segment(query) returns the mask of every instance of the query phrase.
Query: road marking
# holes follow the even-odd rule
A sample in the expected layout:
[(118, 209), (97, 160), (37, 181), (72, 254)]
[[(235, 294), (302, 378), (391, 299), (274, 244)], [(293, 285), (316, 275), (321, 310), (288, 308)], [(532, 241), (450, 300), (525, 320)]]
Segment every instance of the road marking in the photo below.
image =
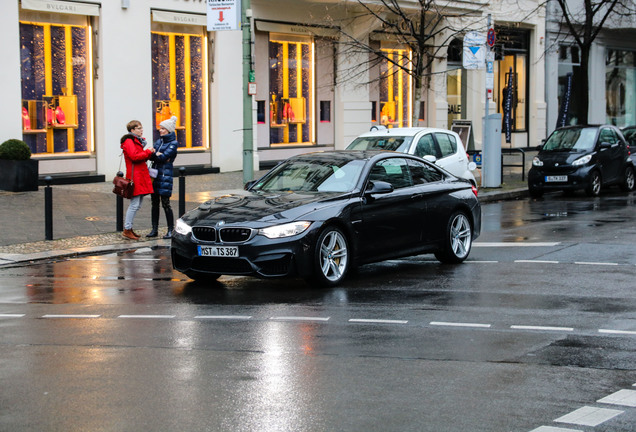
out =
[(159, 261), (162, 259), (156, 258), (123, 258), (119, 260), (122, 261)]
[(632, 390), (625, 390), (620, 390), (608, 396), (601, 399), (597, 400), (598, 403), (603, 403), (617, 405), (632, 407), (636, 407), (636, 391)]
[(574, 329), (569, 327), (560, 327), (542, 326), (538, 326), (518, 325), (512, 325), (509, 327), (513, 329), (528, 330), (539, 330), (560, 331), (566, 331), (570, 332), (575, 330)]
[(120, 318), (133, 318), (152, 319), (156, 318), (159, 319), (168, 319), (175, 318), (175, 315), (121, 315), (117, 317)]
[(316, 321), (325, 322), (327, 321), (331, 318), (329, 317), (324, 318), (320, 317), (306, 317), (286, 316), (282, 316), (278, 317), (271, 317), (270, 320), (283, 321)]
[(355, 323), (370, 323), (391, 324), (406, 324), (409, 322), (406, 320), (400, 320), (378, 319), (349, 319), (348, 322)]
[(486, 328), (490, 328), (491, 324), (468, 323), (448, 322), (443, 322), (433, 321), (429, 323), (429, 325), (438, 326), (442, 326), (463, 327)]
[(25, 314), (0, 314), (0, 318), (20, 318), (25, 316)]
[(472, 244), (472, 247), (552, 247), (557, 246), (561, 244), (560, 242), (476, 242)]
[(541, 426), (541, 427), (534, 429), (529, 432), (583, 432), (580, 430), (576, 430), (567, 428), (563, 428), (547, 426)]
[(616, 263), (598, 262), (574, 262), (574, 264), (583, 265), (589, 265), (608, 266), (617, 266), (620, 264)]
[(605, 329), (599, 329), (598, 331), (599, 333), (614, 334), (621, 334), (636, 335), (636, 331), (619, 330)]
[(567, 423), (594, 427), (610, 419), (623, 413), (623, 411), (585, 406), (555, 420), (553, 421), (558, 422)]
[(513, 262), (518, 263), (530, 263), (549, 264), (558, 264), (559, 262), (560, 261), (542, 260), (516, 260)]
[(237, 315), (233, 316), (227, 315), (198, 315), (200, 316), (195, 316), (194, 319), (204, 319), (231, 320), (248, 320), (252, 318), (252, 316), (243, 316)]
[(47, 314), (42, 316), (42, 318), (98, 318), (101, 316), (100, 315), (78, 314)]
[(483, 261), (475, 260), (467, 260), (466, 263), (499, 263), (499, 261), (493, 261), (481, 260)]

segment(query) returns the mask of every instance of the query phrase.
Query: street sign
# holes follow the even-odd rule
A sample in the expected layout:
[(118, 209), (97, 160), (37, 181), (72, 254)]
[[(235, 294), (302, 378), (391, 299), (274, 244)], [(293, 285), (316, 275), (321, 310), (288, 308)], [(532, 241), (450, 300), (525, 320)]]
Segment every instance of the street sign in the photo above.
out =
[(487, 35), (487, 43), (489, 47), (493, 47), (495, 43), (496, 39), (496, 36), (495, 31), (493, 28), (489, 28)]
[(484, 35), (478, 32), (472, 31), (465, 35), (463, 45), (463, 67), (466, 69), (482, 69), (485, 67), (486, 47), (485, 48), (486, 40)]
[(207, 30), (210, 31), (233, 30), (240, 30), (240, 25), (241, 5), (240, 0), (207, 0)]

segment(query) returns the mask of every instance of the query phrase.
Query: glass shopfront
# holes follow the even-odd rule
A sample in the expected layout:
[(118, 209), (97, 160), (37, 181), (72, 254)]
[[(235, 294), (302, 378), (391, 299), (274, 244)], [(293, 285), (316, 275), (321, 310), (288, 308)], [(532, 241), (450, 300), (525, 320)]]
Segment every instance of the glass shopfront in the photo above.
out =
[(621, 127), (622, 127), (636, 124), (636, 99), (634, 95), (636, 91), (636, 52), (623, 50), (607, 49), (606, 56), (606, 122)]
[(380, 64), (379, 101), (380, 114), (379, 119), (381, 124), (388, 127), (406, 127), (411, 126), (412, 108), (411, 93), (412, 81), (410, 76), (404, 68), (410, 67), (410, 52), (405, 49), (381, 49), (385, 55)]
[(23, 139), (29, 146), (34, 155), (56, 155), (88, 152), (92, 152), (91, 72), (90, 51), (91, 53), (90, 26), (86, 17), (70, 16), (54, 23), (46, 22), (20, 21), (22, 116)]
[(315, 142), (314, 119), (314, 50), (313, 40), (306, 37), (270, 33), (269, 44), (269, 110), (270, 144), (274, 146), (297, 145), (310, 145)]
[[(152, 105), (155, 123), (154, 140), (158, 139), (159, 135), (158, 130), (160, 122), (169, 118), (174, 115), (178, 118), (176, 132), (180, 147), (199, 149), (207, 146), (206, 131), (207, 117), (206, 88), (205, 75), (207, 55), (206, 51), (207, 41), (202, 29), (192, 25), (192, 31), (153, 31), (151, 36), (152, 70)], [(152, 26), (159, 27), (158, 23)]]

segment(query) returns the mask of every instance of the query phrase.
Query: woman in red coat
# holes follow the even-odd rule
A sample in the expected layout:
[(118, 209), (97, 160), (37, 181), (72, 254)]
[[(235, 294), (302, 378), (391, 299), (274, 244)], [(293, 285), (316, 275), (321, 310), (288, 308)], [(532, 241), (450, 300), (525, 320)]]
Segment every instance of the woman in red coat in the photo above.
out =
[(146, 162), (155, 151), (154, 148), (144, 149), (146, 145), (146, 141), (143, 137), (143, 128), (140, 121), (132, 120), (127, 125), (127, 129), (129, 133), (123, 136), (120, 141), (126, 165), (126, 172), (125, 177), (133, 180), (134, 186), (134, 190), (133, 197), (127, 210), (124, 226), (123, 237), (132, 240), (137, 240), (141, 237), (132, 230), (134, 218), (137, 212), (141, 207), (144, 196), (153, 193), (152, 179), (151, 179)]

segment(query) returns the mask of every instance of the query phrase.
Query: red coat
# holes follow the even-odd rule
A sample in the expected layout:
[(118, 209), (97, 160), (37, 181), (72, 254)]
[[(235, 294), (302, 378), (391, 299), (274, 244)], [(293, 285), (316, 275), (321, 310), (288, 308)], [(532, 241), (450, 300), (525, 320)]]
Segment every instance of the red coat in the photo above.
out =
[[(133, 134), (126, 134), (121, 139), (121, 147), (123, 151), (126, 167), (125, 177), (130, 178), (131, 171), (133, 176), (134, 188), (133, 196), (144, 195), (153, 193), (152, 179), (149, 174), (148, 168), (146, 163), (153, 152), (151, 148), (144, 150), (141, 140)], [(132, 168), (134, 165), (134, 171)]]

